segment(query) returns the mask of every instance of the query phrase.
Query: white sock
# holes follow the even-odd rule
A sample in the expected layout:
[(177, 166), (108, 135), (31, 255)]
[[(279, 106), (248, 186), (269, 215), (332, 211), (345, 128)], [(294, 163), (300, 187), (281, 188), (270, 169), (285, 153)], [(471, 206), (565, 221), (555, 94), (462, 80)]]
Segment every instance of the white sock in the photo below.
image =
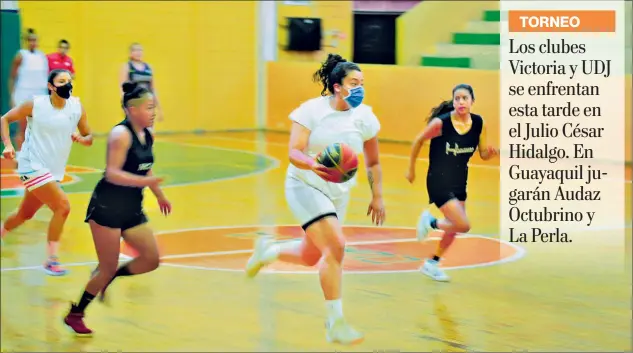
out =
[(266, 263), (272, 262), (276, 260), (279, 256), (281, 249), (280, 244), (273, 244), (266, 249), (263, 254), (261, 260)]
[(332, 325), (337, 319), (343, 318), (342, 299), (337, 299), (335, 300), (326, 300), (326, 308), (327, 312), (328, 320)]
[(288, 250), (297, 248), (301, 246), (301, 240), (291, 241), (287, 241), (279, 243), (276, 243), (272, 245), (266, 250), (262, 256), (262, 261), (267, 262), (272, 262), (278, 259), (281, 252)]

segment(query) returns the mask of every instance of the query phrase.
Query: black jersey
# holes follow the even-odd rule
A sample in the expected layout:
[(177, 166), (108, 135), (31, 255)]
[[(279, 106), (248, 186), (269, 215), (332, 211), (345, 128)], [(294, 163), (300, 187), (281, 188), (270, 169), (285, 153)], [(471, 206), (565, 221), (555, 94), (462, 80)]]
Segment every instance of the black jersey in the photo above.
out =
[[(138, 211), (142, 208), (143, 192), (143, 187), (135, 187), (118, 185), (108, 182), (104, 176), (97, 184), (93, 192), (92, 201), (104, 207), (122, 210)], [(148, 174), (151, 169), (154, 162), (153, 147), (153, 137), (149, 130), (145, 128), (145, 145), (140, 141), (129, 121), (126, 119), (116, 126), (122, 125), (126, 127), (130, 130), (132, 137), (132, 143), (128, 150), (125, 162), (122, 168), (123, 171), (137, 175), (144, 176)]]
[(128, 79), (129, 81), (138, 83), (138, 85), (143, 87), (147, 89), (151, 92), (153, 92), (152, 82), (153, 74), (152, 70), (147, 63), (143, 63), (143, 70), (138, 70), (135, 66), (131, 60), (128, 64)]
[(468, 162), (476, 150), (478, 145), (483, 125), (483, 121), (482, 117), (476, 114), (471, 114), (472, 124), (470, 129), (467, 133), (463, 134), (458, 133), (452, 122), (451, 113), (447, 113), (437, 117), (443, 121), (441, 135), (431, 140), (429, 155), (429, 167), (427, 176), (429, 183), (441, 187), (459, 189), (466, 187), (468, 175)]

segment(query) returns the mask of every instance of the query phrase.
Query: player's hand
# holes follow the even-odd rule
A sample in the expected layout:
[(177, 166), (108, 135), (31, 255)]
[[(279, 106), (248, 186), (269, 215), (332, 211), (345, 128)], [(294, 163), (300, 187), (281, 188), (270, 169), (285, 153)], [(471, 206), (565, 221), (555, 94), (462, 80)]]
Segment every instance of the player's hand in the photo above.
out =
[(367, 213), (368, 216), (371, 215), (372, 223), (376, 225), (382, 225), (386, 218), (386, 214), (382, 197), (373, 197), (369, 205)]
[(415, 169), (409, 169), (405, 175), (405, 178), (411, 183), (413, 183), (415, 180), (416, 176)]
[(312, 165), (312, 171), (318, 175), (318, 176), (327, 181), (335, 181), (338, 171), (328, 168), (318, 163), (316, 163)]
[(90, 144), (88, 140), (83, 136), (80, 134), (76, 132), (71, 135), (71, 140), (76, 143), (78, 143), (85, 146), (89, 146)]
[(172, 206), (170, 202), (165, 198), (159, 198), (157, 200), (161, 213), (166, 216), (170, 214), (172, 210)]
[(13, 146), (11, 145), (6, 145), (3, 151), (3, 157), (7, 159), (14, 159), (15, 157), (15, 151)]

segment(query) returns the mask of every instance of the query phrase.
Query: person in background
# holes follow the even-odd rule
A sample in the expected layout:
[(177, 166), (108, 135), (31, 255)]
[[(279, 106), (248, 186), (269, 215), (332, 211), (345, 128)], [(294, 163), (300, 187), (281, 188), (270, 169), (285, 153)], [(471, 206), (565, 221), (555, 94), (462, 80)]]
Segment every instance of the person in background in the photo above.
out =
[[(119, 78), (121, 88), (125, 82), (134, 82), (146, 89), (153, 95), (154, 99), (155, 108), (158, 108), (157, 119), (159, 122), (163, 121), (163, 117), (162, 108), (159, 101), (154, 82), (154, 77), (152, 69), (147, 63), (142, 60), (143, 54), (143, 47), (138, 43), (133, 43), (130, 47), (129, 61), (121, 67)], [(123, 95), (123, 91), (121, 91), (121, 95)]]
[(75, 72), (73, 61), (69, 55), (68, 57), (68, 52), (70, 48), (69, 42), (65, 39), (61, 39), (58, 44), (58, 51), (47, 55), (49, 72), (55, 70), (66, 70), (70, 72), (74, 78)]
[[(44, 95), (48, 95), (48, 61), (45, 54), (37, 49), (38, 45), (38, 38), (33, 28), (28, 28), (26, 37), (27, 45), (26, 49), (20, 49), (14, 58), (9, 78), (10, 107), (16, 107), (30, 100), (35, 96)], [(26, 119), (20, 119), (17, 124), (17, 131), (11, 131), (15, 133), (16, 151), (20, 151), (24, 139), (24, 135), (26, 127)]]

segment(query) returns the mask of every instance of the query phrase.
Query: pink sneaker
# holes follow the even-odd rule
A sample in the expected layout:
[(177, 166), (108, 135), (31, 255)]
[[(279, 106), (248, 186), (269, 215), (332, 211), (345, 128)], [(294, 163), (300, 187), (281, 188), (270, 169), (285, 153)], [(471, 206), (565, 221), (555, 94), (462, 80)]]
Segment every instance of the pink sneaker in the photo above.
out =
[(44, 270), (48, 275), (53, 276), (62, 276), (67, 274), (67, 270), (62, 267), (61, 266), (57, 258), (55, 257), (51, 257), (44, 265)]

